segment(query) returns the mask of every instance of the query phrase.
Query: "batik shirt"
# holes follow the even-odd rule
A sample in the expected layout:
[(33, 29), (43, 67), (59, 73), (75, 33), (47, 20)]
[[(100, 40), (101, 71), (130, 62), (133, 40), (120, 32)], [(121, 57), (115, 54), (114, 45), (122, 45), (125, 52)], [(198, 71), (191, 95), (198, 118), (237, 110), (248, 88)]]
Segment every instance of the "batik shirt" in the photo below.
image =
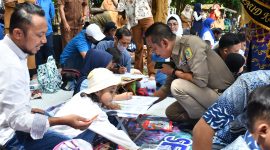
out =
[(151, 10), (151, 8), (152, 0), (120, 0), (117, 7), (117, 10), (121, 12), (125, 10), (129, 21), (129, 26), (132, 27), (138, 24), (138, 20), (146, 18), (153, 17)]
[(214, 137), (213, 144), (226, 145), (230, 143), (236, 139), (240, 135), (244, 134), (246, 130), (245, 123), (246, 125), (245, 109), (247, 102), (248, 96), (255, 88), (263, 86), (270, 84), (270, 70), (259, 70), (261, 71), (256, 71), (244, 74), (239, 77), (219, 98), (208, 110), (203, 116), (203, 118), (216, 132)]
[(234, 149), (241, 150), (261, 150), (261, 149), (255, 140), (252, 135), (248, 130), (245, 134), (246, 135), (240, 136), (233, 142), (226, 147), (221, 150), (230, 150)]

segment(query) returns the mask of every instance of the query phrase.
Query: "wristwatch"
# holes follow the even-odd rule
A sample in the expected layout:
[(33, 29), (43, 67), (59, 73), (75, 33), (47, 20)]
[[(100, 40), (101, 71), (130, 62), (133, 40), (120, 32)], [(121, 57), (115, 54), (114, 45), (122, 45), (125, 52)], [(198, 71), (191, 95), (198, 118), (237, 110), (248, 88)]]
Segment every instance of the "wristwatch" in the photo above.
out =
[(176, 67), (173, 71), (171, 76), (175, 79), (177, 78), (176, 74), (175, 74), (177, 70)]

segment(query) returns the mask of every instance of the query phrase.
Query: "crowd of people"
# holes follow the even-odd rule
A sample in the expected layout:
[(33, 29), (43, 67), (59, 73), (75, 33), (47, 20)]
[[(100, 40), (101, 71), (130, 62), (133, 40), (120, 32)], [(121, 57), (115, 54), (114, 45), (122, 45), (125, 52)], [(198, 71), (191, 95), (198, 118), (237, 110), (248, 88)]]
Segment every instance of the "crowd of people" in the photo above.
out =
[[(108, 10), (91, 17), (89, 26), (85, 24), (88, 13), (87, 8), (89, 4), (86, 0), (74, 1), (58, 0), (57, 5), (59, 9), (61, 21), (60, 25), (63, 51), (60, 56), (59, 70), (75, 69), (80, 73), (70, 90), (74, 91), (73, 97), (61, 107), (57, 113), (51, 116), (44, 110), (31, 107), (29, 102), (31, 93), (29, 87), (31, 79), (29, 73), (29, 56), (34, 54), (37, 67), (46, 63), (48, 56), (54, 56), (52, 20), (55, 16), (55, 8), (51, 0), (35, 0), (23, 2), (5, 1), (5, 28), (6, 34), (0, 42), (1, 51), (0, 62), (0, 145), (2, 149), (52, 149), (62, 142), (74, 139), (82, 139), (92, 144), (97, 134), (127, 149), (140, 149), (126, 133), (116, 128), (103, 109), (121, 109), (113, 101), (132, 99), (133, 92), (119, 92), (117, 86), (121, 83), (121, 79), (115, 75), (128, 73), (141, 74), (146, 74), (149, 80), (156, 80), (157, 89), (152, 96), (159, 97), (158, 102), (169, 96), (173, 97), (177, 100), (167, 107), (165, 112), (168, 119), (179, 125), (184, 124), (190, 125), (193, 130), (193, 149), (232, 149), (239, 146), (249, 149), (270, 149), (269, 136), (270, 127), (269, 66), (269, 47), (269, 28), (265, 29), (251, 21), (247, 26), (237, 33), (225, 32), (224, 21), (221, 14), (220, 5), (214, 4), (209, 14), (202, 10), (202, 4), (196, 3), (192, 9), (192, 5), (186, 5), (180, 15), (174, 14), (165, 15), (159, 12), (160, 6), (153, 10), (152, 0), (104, 0), (101, 9)], [(162, 63), (160, 69), (154, 66), (158, 63)], [(99, 126), (106, 127), (106, 130), (100, 130)], [(144, 68), (144, 59), (146, 59), (146, 72)], [(134, 63), (131, 53), (135, 53)], [(268, 2), (261, 2), (268, 7)], [(158, 2), (154, 5), (163, 5)]]

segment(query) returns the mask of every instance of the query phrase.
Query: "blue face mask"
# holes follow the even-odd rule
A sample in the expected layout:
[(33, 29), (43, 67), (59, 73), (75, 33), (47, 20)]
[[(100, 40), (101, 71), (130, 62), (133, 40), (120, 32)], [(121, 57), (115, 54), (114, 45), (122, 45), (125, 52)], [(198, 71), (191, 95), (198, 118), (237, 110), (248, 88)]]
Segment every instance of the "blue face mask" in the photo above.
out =
[(121, 51), (121, 52), (126, 50), (126, 46), (125, 48), (122, 44), (119, 43), (121, 42), (118, 42), (117, 47), (117, 49)]

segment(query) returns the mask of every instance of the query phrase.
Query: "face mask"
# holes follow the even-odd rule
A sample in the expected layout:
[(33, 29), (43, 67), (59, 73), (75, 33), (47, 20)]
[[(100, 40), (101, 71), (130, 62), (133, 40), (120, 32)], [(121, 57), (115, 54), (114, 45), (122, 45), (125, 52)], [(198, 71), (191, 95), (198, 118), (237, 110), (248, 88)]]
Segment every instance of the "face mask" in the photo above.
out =
[(244, 50), (240, 49), (238, 53), (242, 55), (243, 57), (245, 53), (245, 51)]
[(125, 51), (127, 49), (125, 47), (120, 44), (120, 42), (118, 42), (117, 47), (117, 49), (121, 51)]

